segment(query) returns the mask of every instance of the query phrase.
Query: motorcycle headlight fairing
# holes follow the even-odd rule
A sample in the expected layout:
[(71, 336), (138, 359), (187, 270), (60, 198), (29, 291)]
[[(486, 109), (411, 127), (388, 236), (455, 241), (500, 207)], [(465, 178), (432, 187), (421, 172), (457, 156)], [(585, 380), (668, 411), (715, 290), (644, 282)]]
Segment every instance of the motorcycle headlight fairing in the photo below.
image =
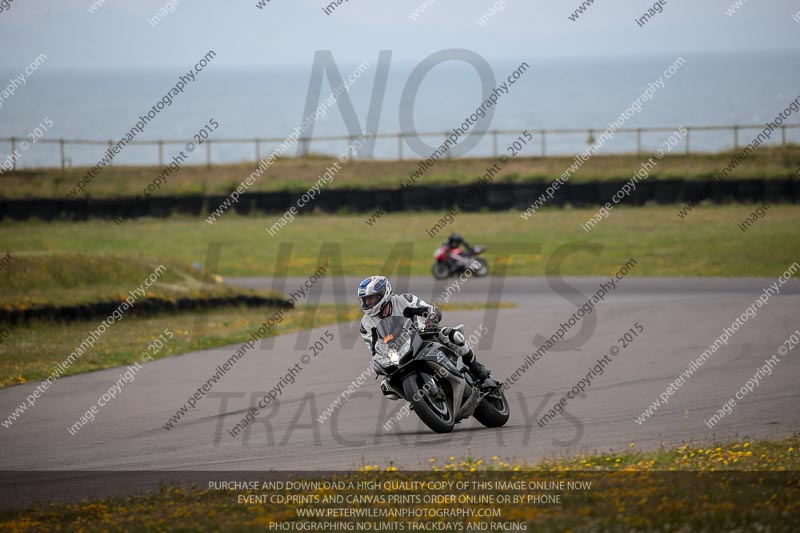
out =
[(389, 355), (392, 357), (392, 353), (397, 354), (397, 361), (399, 362), (400, 360), (411, 352), (411, 342), (412, 340), (410, 336), (406, 336), (402, 345), (397, 349), (391, 347)]
[(389, 355), (389, 350), (386, 344), (380, 343), (376, 343), (375, 348), (375, 354), (373, 358), (376, 363), (383, 368), (387, 368), (393, 364)]
[(389, 347), (386, 343), (376, 343), (375, 350), (375, 360), (383, 367), (399, 364), (400, 360), (411, 351), (411, 337), (405, 339), (402, 345), (398, 347), (394, 346)]

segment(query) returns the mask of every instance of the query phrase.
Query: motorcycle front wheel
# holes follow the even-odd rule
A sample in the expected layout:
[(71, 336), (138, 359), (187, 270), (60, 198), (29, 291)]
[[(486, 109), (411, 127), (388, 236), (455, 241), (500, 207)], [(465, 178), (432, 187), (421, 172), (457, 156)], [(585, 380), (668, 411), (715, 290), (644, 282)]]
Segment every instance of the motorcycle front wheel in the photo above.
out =
[[(473, 266), (471, 269), (474, 275), (478, 277), (485, 277), (488, 273), (489, 269), (488, 264), (485, 259), (479, 257), (472, 260)], [(474, 265), (475, 262), (478, 265)]]
[(410, 375), (403, 381), (403, 387), (406, 397), (413, 407), (416, 414), (429, 428), (438, 433), (447, 433), (452, 431), (455, 424), (454, 416), (452, 407), (444, 392), (436, 386), (439, 395), (432, 394), (432, 387), (426, 384), (433, 382), (435, 385), (434, 377), (426, 373), (419, 372)]
[(440, 262), (435, 262), (432, 268), (432, 272), (435, 279), (439, 280), (443, 280), (448, 278), (450, 274), (450, 270), (446, 263)]

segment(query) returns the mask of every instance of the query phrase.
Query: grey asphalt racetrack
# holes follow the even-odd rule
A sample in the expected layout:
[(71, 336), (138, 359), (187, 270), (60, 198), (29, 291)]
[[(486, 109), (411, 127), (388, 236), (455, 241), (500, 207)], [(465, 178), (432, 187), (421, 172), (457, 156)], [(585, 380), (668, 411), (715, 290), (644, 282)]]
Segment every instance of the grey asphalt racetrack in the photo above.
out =
[[(450, 435), (434, 435), (412, 414), (387, 433), (381, 426), (403, 403), (384, 400), (372, 376), (327, 422), (315, 420), (370, 363), (354, 323), (317, 327), (310, 332), (281, 336), (243, 357), (189, 413), (168, 430), (162, 426), (237, 348), (232, 346), (149, 362), (115, 400), (100, 410), (95, 421), (72, 437), (66, 430), (119, 379), (120, 368), (61, 378), (10, 428), (0, 427), (0, 470), (324, 470), (357, 468), (365, 464), (395, 465), (401, 468), (428, 469), (432, 458), (440, 463), (451, 456), (526, 461), (578, 452), (628, 449), (632, 442), (639, 450), (694, 440), (735, 437), (769, 438), (790, 435), (800, 429), (800, 345), (780, 358), (771, 375), (763, 377), (712, 430), (704, 422), (735, 394), (800, 325), (800, 284), (790, 281), (749, 319), (642, 424), (635, 421), (700, 354), (732, 324), (775, 279), (675, 279), (627, 278), (564, 337), (571, 338), (583, 327), (577, 346), (549, 351), (507, 391), (512, 413), (508, 424), (500, 430), (485, 429), (472, 419), (460, 423)], [(506, 278), (501, 292), (489, 298), (490, 286), (500, 278), (470, 279), (450, 302), (512, 301), (517, 307), (507, 309), (445, 312), (446, 324), (464, 323), (468, 335), (484, 323), (490, 332), (478, 344), (479, 357), (498, 379), (506, 379), (533, 350), (536, 336), (550, 337), (578, 308), (553, 290), (544, 278)], [(308, 352), (307, 347), (327, 331), (335, 337), (281, 392), (278, 400), (258, 414), (256, 422), (234, 438), (228, 431)], [(565, 412), (541, 427), (535, 422), (586, 374), (638, 322), (644, 329), (588, 386), (583, 395), (569, 400)], [(36, 382), (0, 390), (2, 420), (33, 391)], [(414, 278), (398, 284), (432, 303), (447, 283)], [(587, 300), (608, 278), (567, 278), (565, 282), (583, 294), (571, 297), (577, 303)], [(272, 287), (270, 279), (236, 279), (229, 282), (256, 287)], [(358, 279), (344, 278), (342, 297), (352, 299)], [(335, 301), (327, 281), (318, 300)], [(287, 278), (284, 289), (289, 292), (303, 281)]]

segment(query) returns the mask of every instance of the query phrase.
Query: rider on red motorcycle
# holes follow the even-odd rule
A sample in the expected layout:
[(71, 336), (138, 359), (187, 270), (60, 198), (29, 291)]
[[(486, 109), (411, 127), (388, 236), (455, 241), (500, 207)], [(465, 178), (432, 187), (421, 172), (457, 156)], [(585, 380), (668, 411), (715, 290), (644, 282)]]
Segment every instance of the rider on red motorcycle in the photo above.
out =
[[(459, 233), (453, 232), (448, 238), (446, 245), (447, 247), (448, 255), (452, 257), (458, 253), (462, 253), (465, 252), (470, 255), (474, 253), (474, 249), (469, 245)], [(464, 249), (463, 252), (459, 249), (463, 246)]]
[(485, 277), (488, 273), (488, 265), (484, 259), (478, 256), (486, 250), (480, 246), (473, 247), (467, 243), (461, 235), (454, 232), (434, 253), (435, 262), (432, 269), (434, 277), (441, 280), (451, 276), (467, 272), (478, 277)]

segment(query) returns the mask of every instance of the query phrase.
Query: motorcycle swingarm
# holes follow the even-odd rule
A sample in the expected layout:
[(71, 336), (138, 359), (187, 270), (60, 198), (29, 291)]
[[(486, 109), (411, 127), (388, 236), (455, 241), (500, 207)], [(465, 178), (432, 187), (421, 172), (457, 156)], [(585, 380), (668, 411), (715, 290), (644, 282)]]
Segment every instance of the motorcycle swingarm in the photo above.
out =
[(456, 422), (460, 421), (473, 415), (478, 406), (486, 395), (486, 393), (481, 392), (476, 389), (473, 389), (473, 393), (461, 407), (459, 416), (456, 418)]

